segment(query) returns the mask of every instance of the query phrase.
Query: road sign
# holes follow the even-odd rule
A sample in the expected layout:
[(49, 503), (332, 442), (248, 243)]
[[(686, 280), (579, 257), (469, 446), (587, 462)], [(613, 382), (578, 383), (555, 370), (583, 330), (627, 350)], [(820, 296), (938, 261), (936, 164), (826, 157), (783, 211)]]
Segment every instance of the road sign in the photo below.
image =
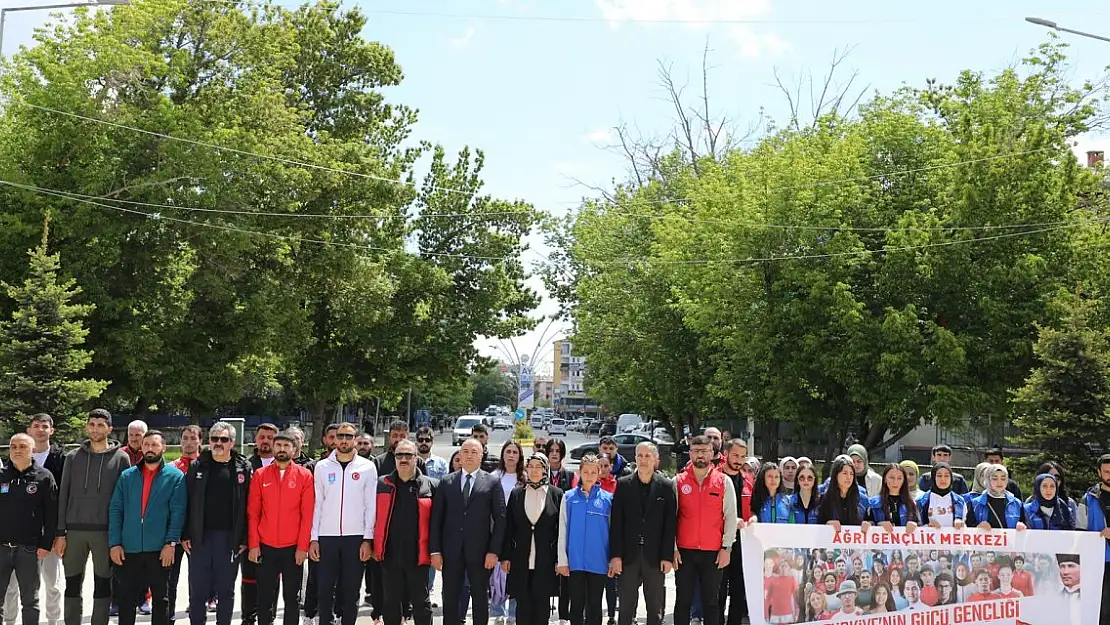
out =
[(519, 421), (525, 419), (527, 415), (526, 410), (522, 408), (518, 408), (514, 414), (515, 420)]

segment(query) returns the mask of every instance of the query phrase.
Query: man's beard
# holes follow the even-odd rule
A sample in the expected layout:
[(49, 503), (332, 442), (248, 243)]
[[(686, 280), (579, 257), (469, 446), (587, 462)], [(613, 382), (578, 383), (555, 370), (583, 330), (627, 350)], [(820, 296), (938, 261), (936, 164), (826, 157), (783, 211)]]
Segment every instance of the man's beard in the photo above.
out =
[(143, 459), (146, 464), (157, 464), (161, 462), (162, 458), (161, 454), (156, 455), (152, 453), (147, 453), (149, 454), (145, 454)]
[(422, 455), (430, 453), (431, 449), (431, 445), (419, 445), (418, 448), (418, 452)]
[(738, 462), (726, 461), (728, 468), (733, 471), (738, 473), (742, 471), (743, 462)]
[(291, 460), (291, 455), (286, 452), (276, 452), (274, 455), (275, 460), (282, 462), (287, 462)]
[(358, 453), (361, 456), (365, 458), (369, 458), (371, 454), (372, 453), (370, 449), (360, 449)]
[(708, 460), (699, 458), (693, 461), (693, 465), (695, 468), (702, 469), (706, 468), (710, 465)]

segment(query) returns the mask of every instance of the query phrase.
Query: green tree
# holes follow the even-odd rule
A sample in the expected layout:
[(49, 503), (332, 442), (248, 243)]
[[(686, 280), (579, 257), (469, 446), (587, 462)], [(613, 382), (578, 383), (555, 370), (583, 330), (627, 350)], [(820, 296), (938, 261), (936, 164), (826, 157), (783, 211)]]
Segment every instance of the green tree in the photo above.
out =
[(40, 412), (51, 414), (61, 430), (76, 418), (89, 401), (100, 396), (109, 383), (80, 376), (92, 358), (92, 353), (82, 348), (88, 332), (83, 323), (94, 306), (73, 302), (82, 292), (73, 280), (59, 278), (59, 255), (48, 253), (48, 219), (40, 246), (29, 251), (29, 274), (22, 285), (0, 284), (15, 306), (10, 320), (0, 322), (0, 411), (5, 429), (22, 431), (28, 416)]
[[(612, 397), (624, 396), (648, 406), (671, 379), (702, 414), (732, 413), (756, 418), (776, 454), (777, 422), (788, 422), (805, 435), (796, 444), (823, 435), (828, 458), (852, 435), (873, 451), (883, 450), (921, 423), (955, 424), (974, 414), (1009, 415), (1011, 391), (1033, 366), (1031, 327), (1054, 316), (1048, 302), (1068, 279), (1073, 237), (1094, 227), (1076, 200), (1096, 189), (1070, 152), (1070, 140), (1099, 119), (1096, 88), (1068, 86), (1061, 47), (1048, 45), (1020, 66), (988, 76), (965, 71), (950, 87), (933, 83), (873, 98), (852, 118), (832, 114), (767, 135), (755, 147), (699, 160), (696, 168), (683, 153), (653, 161), (652, 179), (588, 205), (577, 215), (566, 239), (571, 275), (556, 284), (575, 319), (576, 347), (591, 357), (591, 386)], [(1011, 224), (1048, 224), (1015, 228)]]
[(1014, 393), (1014, 402), (1017, 415), (1014, 422), (1022, 431), (1018, 443), (1038, 453), (1018, 460), (1027, 473), (1044, 461), (1051, 460), (1062, 463), (1074, 476), (1091, 474), (1095, 456), (1110, 449), (1110, 434), (1106, 426), (1110, 417), (1110, 350), (1106, 332), (1089, 326), (1088, 319), (1092, 306), (1069, 297), (1071, 309), (1059, 327), (1040, 326), (1034, 349), (1037, 363), (1022, 387)]
[[(499, 201), (481, 193), (483, 153), (466, 149), (453, 161), (427, 142), (410, 141), (415, 131), (416, 110), (387, 100), (381, 91), (400, 83), (403, 73), (390, 48), (362, 37), (367, 16), (326, 1), (294, 9), (272, 6), (245, 9), (229, 4), (158, 0), (94, 14), (78, 11), (75, 20), (39, 32), (37, 46), (15, 55), (0, 87), (13, 98), (0, 126), (0, 178), (36, 187), (4, 188), (0, 244), (17, 245), (27, 237), (29, 220), (51, 208), (60, 215), (57, 240), (71, 272), (97, 307), (91, 320), (94, 372), (112, 372), (111, 400), (140, 414), (154, 406), (200, 413), (287, 389), (321, 427), (329, 407), (367, 397), (396, 397), (422, 379), (465, 380), (476, 335), (506, 336), (528, 326), (536, 295), (524, 286), (523, 239), (540, 217), (528, 203)], [(430, 165), (422, 184), (417, 182), (416, 162), (426, 154)], [(118, 125), (97, 124), (65, 112)]]
[(506, 405), (515, 408), (517, 397), (517, 386), (513, 377), (501, 372), (498, 364), (481, 363), (478, 368), (471, 376), (471, 385), (473, 389), (471, 401), (471, 405), (478, 410), (484, 410), (491, 405)]

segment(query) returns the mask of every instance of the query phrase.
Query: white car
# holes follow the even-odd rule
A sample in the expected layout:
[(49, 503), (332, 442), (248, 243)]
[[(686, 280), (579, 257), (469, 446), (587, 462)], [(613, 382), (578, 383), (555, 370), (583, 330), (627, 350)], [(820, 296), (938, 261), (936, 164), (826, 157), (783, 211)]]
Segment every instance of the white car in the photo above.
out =
[(555, 417), (551, 419), (547, 431), (548, 435), (553, 436), (557, 435), (566, 436), (567, 434), (567, 424), (565, 420), (559, 417)]
[(452, 433), (452, 446), (459, 446), (466, 440), (471, 437), (473, 426), (480, 423), (484, 423), (487, 418), (480, 415), (465, 415), (459, 417), (456, 421)]

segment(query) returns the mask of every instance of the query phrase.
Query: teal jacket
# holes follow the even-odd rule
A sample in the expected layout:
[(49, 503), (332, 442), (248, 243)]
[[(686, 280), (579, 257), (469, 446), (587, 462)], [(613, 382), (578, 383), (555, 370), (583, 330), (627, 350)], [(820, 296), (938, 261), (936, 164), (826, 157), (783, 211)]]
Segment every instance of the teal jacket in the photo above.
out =
[(163, 462), (154, 477), (144, 515), (142, 506), (143, 484), (142, 466), (131, 467), (122, 473), (114, 489), (109, 510), (109, 547), (123, 546), (125, 553), (159, 552), (166, 544), (179, 542), (186, 513), (187, 500), (184, 485), (184, 475), (179, 469)]

